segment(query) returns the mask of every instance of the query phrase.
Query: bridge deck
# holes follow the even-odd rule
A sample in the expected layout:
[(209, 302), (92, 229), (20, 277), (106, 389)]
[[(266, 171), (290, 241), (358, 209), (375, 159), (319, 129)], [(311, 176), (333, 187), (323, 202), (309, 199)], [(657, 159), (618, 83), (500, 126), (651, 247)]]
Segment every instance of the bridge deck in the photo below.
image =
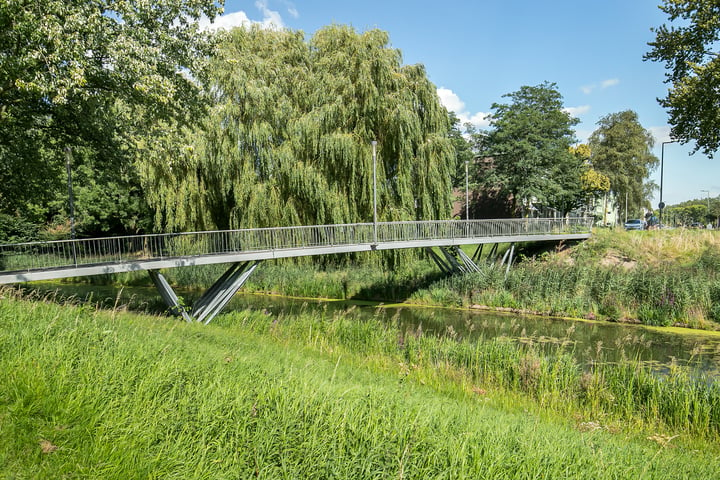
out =
[(474, 244), (573, 240), (590, 238), (592, 219), (584, 218), (560, 219), (519, 219), (452, 221), (394, 222), (296, 227), (288, 227), (99, 238), (0, 245), (0, 284), (18, 283), (31, 281), (188, 266), (367, 251)]

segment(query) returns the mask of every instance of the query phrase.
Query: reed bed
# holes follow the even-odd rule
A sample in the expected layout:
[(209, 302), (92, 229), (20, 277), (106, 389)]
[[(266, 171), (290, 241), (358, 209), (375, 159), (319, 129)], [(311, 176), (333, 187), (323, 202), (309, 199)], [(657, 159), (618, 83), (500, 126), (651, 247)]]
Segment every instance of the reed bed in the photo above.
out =
[[(20, 299), (5, 290), (0, 309), (0, 478), (455, 478), (504, 479), (527, 478), (711, 478), (720, 468), (715, 432), (717, 419), (708, 414), (716, 405), (699, 409), (717, 397), (714, 390), (696, 387), (697, 393), (676, 396), (672, 407), (658, 398), (658, 414), (663, 408), (676, 410), (677, 428), (670, 420), (652, 424), (652, 434), (615, 434), (602, 410), (580, 408), (563, 420), (547, 412), (576, 408), (559, 406), (563, 391), (575, 391), (571, 405), (607, 405), (595, 391), (614, 388), (609, 370), (602, 366), (590, 373), (580, 371), (566, 356), (545, 357), (531, 348), (500, 341), (470, 345), (451, 337), (435, 340), (377, 320), (360, 322), (349, 311), (346, 315), (306, 314), (277, 318), (258, 312), (239, 312), (222, 316), (214, 326), (197, 326), (158, 317)], [(663, 388), (647, 379), (638, 379), (636, 389), (653, 399)]]

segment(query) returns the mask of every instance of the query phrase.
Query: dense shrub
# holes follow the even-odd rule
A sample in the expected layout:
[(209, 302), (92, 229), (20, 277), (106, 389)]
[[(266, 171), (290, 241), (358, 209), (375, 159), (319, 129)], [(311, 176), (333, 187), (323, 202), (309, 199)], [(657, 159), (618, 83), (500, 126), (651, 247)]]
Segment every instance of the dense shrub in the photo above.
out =
[(0, 243), (13, 243), (34, 241), (39, 239), (39, 230), (38, 226), (22, 218), (6, 214), (0, 214)]

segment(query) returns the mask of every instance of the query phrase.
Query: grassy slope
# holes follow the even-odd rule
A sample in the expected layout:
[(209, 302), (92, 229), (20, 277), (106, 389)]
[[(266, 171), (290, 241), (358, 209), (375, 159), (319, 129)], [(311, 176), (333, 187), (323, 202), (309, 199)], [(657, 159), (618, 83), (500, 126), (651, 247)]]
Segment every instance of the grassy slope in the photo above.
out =
[(608, 261), (635, 262), (641, 265), (656, 267), (669, 263), (687, 266), (694, 264), (709, 250), (717, 251), (720, 247), (720, 231), (712, 230), (697, 230), (685, 229), (642, 231), (625, 231), (617, 229), (596, 229), (591, 239), (580, 244), (569, 253), (580, 260), (600, 264)]
[(720, 468), (716, 449), (706, 453), (683, 447), (662, 446), (668, 438), (635, 439), (587, 424), (583, 427), (534, 413), (531, 407), (489, 394), (472, 396), (448, 382), (427, 380), (422, 386), (422, 375), (407, 375), (407, 367), (388, 364), (387, 359), (350, 352), (310, 330), (287, 336), (272, 319), (247, 319), (247, 313), (224, 317), (217, 324), (204, 327), (161, 318), (18, 300), (8, 297), (0, 302), (0, 455), (0, 478), (593, 478), (712, 478)]

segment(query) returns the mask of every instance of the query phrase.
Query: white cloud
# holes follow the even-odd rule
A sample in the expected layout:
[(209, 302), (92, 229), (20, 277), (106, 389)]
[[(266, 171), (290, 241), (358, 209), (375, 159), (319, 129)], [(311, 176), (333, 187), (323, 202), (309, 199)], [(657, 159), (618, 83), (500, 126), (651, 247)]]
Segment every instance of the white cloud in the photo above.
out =
[(583, 106), (573, 107), (567, 107), (563, 109), (566, 113), (570, 114), (573, 117), (577, 118), (587, 113), (592, 109), (589, 105), (581, 105)]
[(586, 129), (579, 129), (575, 131), (575, 135), (578, 140), (579, 143), (587, 143), (590, 136), (592, 135), (593, 131)]
[(295, 6), (292, 2), (288, 1), (283, 2), (287, 9), (287, 12), (294, 18), (299, 18), (299, 13)]
[(202, 30), (217, 30), (222, 29), (229, 30), (236, 27), (242, 27), (247, 26), (253, 23), (242, 10), (223, 15), (215, 18), (214, 22), (211, 23), (207, 17), (203, 17), (199, 22), (199, 25)]
[(467, 111), (465, 104), (459, 97), (458, 95), (451, 90), (443, 87), (441, 87), (436, 90), (442, 105), (449, 111), (454, 112), (460, 121), (462, 126), (466, 123), (470, 123), (479, 129), (488, 127), (490, 123), (488, 117), (489, 113), (481, 112), (471, 113)]
[(262, 12), (264, 17), (261, 23), (265, 28), (274, 29), (280, 29), (284, 28), (284, 24), (280, 15), (277, 11), (274, 11), (269, 9), (267, 0), (259, 0), (255, 2), (255, 6)]
[(610, 79), (604, 80), (601, 84), (601, 88), (603, 89), (618, 85), (620, 83), (619, 79), (615, 78), (614, 79)]
[(460, 99), (452, 90), (442, 87), (437, 89), (437, 93), (443, 106), (448, 110), (458, 113), (465, 109), (465, 104)]
[[(620, 83), (620, 79), (614, 78), (612, 79), (607, 79), (600, 82), (599, 87), (600, 89), (604, 89), (618, 85)], [(581, 86), (580, 89), (584, 94), (589, 95), (598, 88), (598, 84), (591, 84), (589, 85)]]
[[(260, 21), (251, 20), (244, 11), (240, 11), (228, 13), (215, 18), (212, 23), (205, 17), (199, 20), (199, 25), (202, 30), (221, 30), (219, 29), (229, 30), (236, 27), (246, 27), (256, 23), (267, 29), (284, 29), (285, 25), (280, 14), (276, 11), (270, 9), (266, 0), (259, 0), (255, 2), (256, 8), (262, 13), (263, 17)], [(297, 17), (297, 10), (290, 6), (288, 12), (293, 16)]]

